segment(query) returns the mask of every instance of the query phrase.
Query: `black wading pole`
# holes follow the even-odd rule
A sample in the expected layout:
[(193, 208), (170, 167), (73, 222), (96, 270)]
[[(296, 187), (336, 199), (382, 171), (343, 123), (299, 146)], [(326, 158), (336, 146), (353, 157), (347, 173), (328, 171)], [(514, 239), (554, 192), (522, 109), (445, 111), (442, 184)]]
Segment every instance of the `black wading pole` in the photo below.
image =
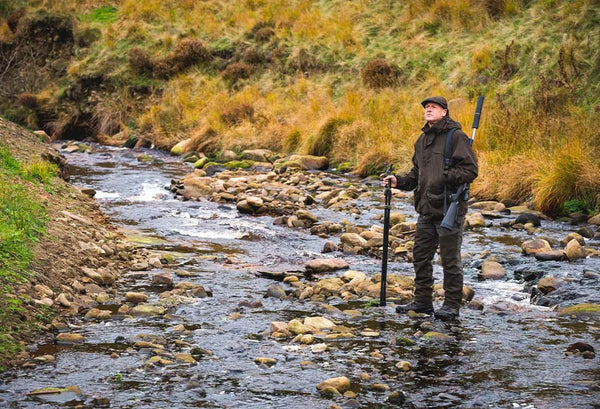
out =
[[(388, 255), (388, 246), (389, 238), (390, 220), (391, 198), (391, 180), (388, 179), (384, 191), (385, 200), (384, 213), (383, 247), (382, 264), (380, 295), (380, 306), (386, 306), (387, 267)], [(392, 169), (392, 165), (390, 165), (386, 171), (385, 176), (389, 175)]]

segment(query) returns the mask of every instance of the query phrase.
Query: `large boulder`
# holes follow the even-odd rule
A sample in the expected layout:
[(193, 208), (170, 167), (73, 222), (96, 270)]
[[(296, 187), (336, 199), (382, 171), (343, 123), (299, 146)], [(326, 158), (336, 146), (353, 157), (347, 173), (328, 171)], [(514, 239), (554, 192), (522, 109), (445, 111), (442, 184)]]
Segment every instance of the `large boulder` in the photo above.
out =
[(308, 170), (326, 170), (329, 166), (329, 160), (325, 157), (321, 156), (305, 155), (291, 155), (289, 157), (277, 160), (274, 164), (276, 168), (283, 168), (283, 167), (295, 169)]
[(307, 273), (320, 273), (334, 271), (348, 268), (349, 264), (345, 260), (341, 259), (314, 259), (306, 262), (305, 267)]
[(582, 258), (585, 258), (587, 255), (585, 248), (575, 239), (571, 239), (564, 248), (564, 252), (568, 259), (571, 261)]
[(528, 240), (521, 244), (522, 249), (525, 254), (530, 255), (540, 252), (549, 252), (552, 250), (550, 245), (547, 240), (541, 239), (537, 239), (533, 240)]

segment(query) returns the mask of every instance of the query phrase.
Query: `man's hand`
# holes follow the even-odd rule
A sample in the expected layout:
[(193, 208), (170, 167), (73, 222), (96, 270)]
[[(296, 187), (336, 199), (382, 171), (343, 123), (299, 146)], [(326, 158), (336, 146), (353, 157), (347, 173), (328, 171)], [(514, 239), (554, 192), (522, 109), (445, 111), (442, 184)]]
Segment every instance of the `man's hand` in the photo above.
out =
[(384, 187), (387, 186), (389, 180), (390, 186), (390, 187), (395, 188), (397, 185), (397, 180), (395, 176), (393, 175), (386, 175), (388, 176), (384, 176), (382, 180), (382, 183)]

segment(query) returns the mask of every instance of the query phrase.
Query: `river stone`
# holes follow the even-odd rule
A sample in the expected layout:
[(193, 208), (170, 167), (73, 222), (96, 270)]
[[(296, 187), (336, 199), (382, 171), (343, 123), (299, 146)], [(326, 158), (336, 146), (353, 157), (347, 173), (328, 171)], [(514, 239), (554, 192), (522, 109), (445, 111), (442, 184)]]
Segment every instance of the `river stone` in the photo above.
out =
[(297, 319), (292, 319), (288, 324), (288, 330), (292, 333), (297, 335), (301, 335), (310, 332), (311, 330), (304, 325), (301, 321)]
[(146, 302), (148, 299), (148, 295), (138, 292), (128, 292), (125, 294), (125, 298), (126, 302), (129, 302), (137, 304)]
[(267, 288), (266, 297), (269, 297), (281, 299), (285, 297), (286, 293), (282, 286), (276, 284), (272, 284)]
[(534, 254), (538, 252), (548, 252), (552, 250), (547, 240), (541, 239), (537, 239), (533, 240), (528, 240), (522, 243), (522, 249), (525, 254), (530, 255)]
[(280, 169), (284, 167), (296, 169), (309, 170), (326, 170), (329, 166), (329, 161), (326, 157), (322, 156), (302, 155), (292, 155), (286, 158), (276, 160), (274, 164), (276, 168)]
[(584, 237), (590, 239), (594, 237), (594, 231), (591, 227), (587, 226), (586, 226), (579, 228), (576, 233)]
[(309, 345), (313, 343), (315, 339), (313, 335), (311, 334), (305, 334), (301, 336), (300, 340), (299, 340), (301, 344), (305, 345)]
[(85, 314), (85, 318), (88, 319), (107, 319), (111, 317), (112, 313), (110, 310), (101, 310), (97, 308), (92, 308)]
[(565, 282), (558, 278), (551, 276), (545, 276), (539, 280), (537, 287), (543, 294), (547, 294), (555, 290), (561, 286)]
[(341, 278), (337, 277), (333, 277), (331, 278), (327, 278), (320, 280), (314, 287), (314, 294), (322, 294), (326, 296), (338, 294), (341, 288), (344, 284), (344, 282)]
[(83, 344), (84, 340), (84, 338), (82, 335), (73, 333), (61, 333), (57, 335), (55, 339), (57, 344), (62, 345), (66, 345)]
[(584, 248), (576, 239), (571, 239), (573, 240), (569, 241), (564, 249), (564, 252), (569, 260), (571, 261), (582, 258), (586, 258), (587, 254)]
[(326, 241), (324, 244), (323, 248), (321, 251), (321, 253), (329, 253), (337, 251), (337, 245), (331, 241)]
[(335, 325), (333, 322), (326, 318), (322, 317), (306, 317), (304, 320), (304, 325), (309, 328), (317, 330), (329, 329), (328, 330), (332, 329)]
[(600, 317), (600, 304), (586, 303), (578, 304), (566, 307), (559, 309), (558, 314), (564, 316), (593, 316)]
[(496, 206), (502, 203), (500, 203), (496, 201), (478, 201), (480, 202), (476, 202), (469, 205), (471, 208), (483, 210), (488, 211), (496, 211)]
[(347, 282), (349, 282), (355, 279), (364, 280), (366, 279), (366, 274), (360, 271), (353, 270), (349, 270), (344, 272), (342, 279)]
[(534, 227), (540, 227), (541, 225), (540, 218), (538, 215), (531, 213), (523, 213), (518, 216), (514, 222), (514, 224), (522, 224), (524, 225), (528, 223), (532, 223)]
[(473, 227), (485, 227), (486, 223), (482, 213), (478, 212), (476, 213), (468, 214), (466, 217), (466, 222), (468, 226)]
[(68, 308), (71, 306), (71, 302), (69, 301), (64, 293), (60, 293), (54, 301), (63, 307)]
[(176, 353), (175, 352), (174, 357), (177, 360), (175, 361), (191, 364), (196, 364), (197, 362), (190, 354), (182, 353)]
[(322, 390), (326, 388), (331, 388), (335, 389), (339, 393), (343, 393), (348, 390), (349, 390), (350, 386), (350, 382), (349, 378), (345, 377), (336, 377), (334, 378), (330, 378), (322, 382), (317, 385), (317, 389)]
[(600, 226), (600, 213), (594, 216), (589, 218), (587, 222), (590, 224), (595, 225), (596, 225)]
[(45, 297), (53, 297), (54, 293), (50, 288), (45, 285), (39, 284), (35, 284), (34, 288), (40, 296)]
[(537, 260), (542, 261), (561, 261), (566, 259), (566, 255), (564, 251), (562, 250), (551, 250), (553, 251), (543, 252), (538, 252), (534, 254), (534, 256)]
[(144, 316), (161, 315), (165, 315), (165, 308), (162, 306), (147, 304), (139, 304), (130, 310), (130, 314), (134, 316)]
[(310, 212), (306, 210), (302, 209), (296, 211), (296, 216), (300, 219), (309, 221), (311, 223), (316, 223), (318, 222), (318, 218)]
[(153, 274), (152, 279), (152, 283), (155, 285), (160, 285), (168, 287), (172, 287), (173, 285), (174, 276), (173, 273), (169, 272), (161, 272)]
[(503, 279), (507, 273), (501, 263), (488, 259), (483, 262), (481, 266), (481, 271), (478, 275), (478, 278), (484, 280), (494, 280)]
[(399, 212), (392, 212), (390, 215), (390, 225), (393, 226), (398, 224), (403, 223), (406, 221), (406, 216), (403, 214)]
[(445, 343), (451, 342), (455, 340), (453, 337), (439, 332), (432, 331), (428, 332), (424, 335), (425, 340), (430, 341), (436, 342)]
[(580, 245), (584, 246), (585, 244), (585, 240), (583, 236), (578, 233), (574, 232), (570, 232), (561, 242), (563, 245), (567, 245), (573, 239), (577, 241)]
[(404, 372), (407, 372), (411, 370), (412, 369), (412, 365), (410, 362), (406, 361), (400, 361), (394, 366)]
[(322, 353), (326, 351), (328, 349), (327, 344), (323, 343), (319, 343), (319, 344), (312, 345), (310, 348), (312, 353)]
[(276, 364), (277, 362), (278, 361), (274, 358), (266, 357), (258, 357), (254, 359), (254, 362), (259, 365), (265, 365), (269, 367), (270, 367)]
[(281, 322), (275, 321), (270, 323), (270, 332), (273, 333), (285, 333), (290, 334), (290, 333), (287, 322)]
[(170, 360), (164, 358), (160, 356), (154, 356), (150, 358), (145, 362), (145, 365), (150, 365), (150, 366), (154, 365), (165, 366), (173, 364), (174, 362)]
[(356, 233), (345, 233), (340, 236), (340, 240), (342, 244), (352, 247), (361, 247), (361, 248), (366, 246), (367, 240), (358, 234)]
[(341, 259), (314, 259), (309, 261), (305, 263), (305, 268), (308, 273), (320, 273), (334, 271), (348, 268), (349, 264), (345, 260)]

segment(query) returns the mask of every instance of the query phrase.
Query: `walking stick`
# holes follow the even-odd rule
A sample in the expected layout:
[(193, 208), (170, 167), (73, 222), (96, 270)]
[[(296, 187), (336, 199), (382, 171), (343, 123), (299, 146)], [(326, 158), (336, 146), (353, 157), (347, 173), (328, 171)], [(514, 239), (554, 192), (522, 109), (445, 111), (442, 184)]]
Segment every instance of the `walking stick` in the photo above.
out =
[[(391, 192), (391, 182), (388, 178), (384, 191), (385, 200), (384, 213), (383, 247), (381, 279), (380, 296), (380, 306), (386, 306), (387, 269), (388, 253), (389, 232), (390, 226)], [(392, 166), (391, 164), (386, 170), (385, 175), (391, 174)]]

